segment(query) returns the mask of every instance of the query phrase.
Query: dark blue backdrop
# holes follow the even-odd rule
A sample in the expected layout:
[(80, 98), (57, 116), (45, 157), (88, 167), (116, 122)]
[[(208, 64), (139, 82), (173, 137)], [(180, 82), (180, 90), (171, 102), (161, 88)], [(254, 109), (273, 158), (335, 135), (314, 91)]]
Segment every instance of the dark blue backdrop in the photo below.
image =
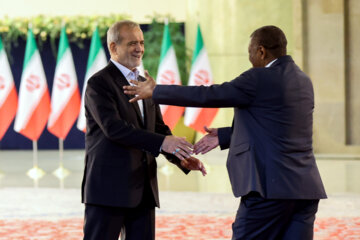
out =
[[(70, 43), (77, 75), (80, 94), (82, 91), (90, 45), (90, 40), (84, 40), (84, 47), (80, 48), (75, 43)], [(11, 47), (11, 51), (9, 55), (9, 59), (17, 91), (19, 94), (19, 89), (25, 51), (26, 41), (19, 38), (17, 46), (13, 44)], [(51, 94), (56, 63), (56, 57), (53, 53), (49, 40), (38, 46), (39, 49), (44, 69), (46, 76), (50, 95)], [(14, 131), (13, 128), (14, 120), (13, 122), (0, 142), (0, 149), (32, 149), (32, 141), (20, 134)], [(84, 148), (84, 133), (80, 131), (76, 128), (76, 121), (64, 142), (64, 149), (79, 149)], [(38, 141), (38, 149), (58, 149), (58, 138), (48, 132), (46, 128), (45, 128)], [(105, 42), (104, 45), (104, 49), (109, 59), (109, 55)]]
[[(84, 47), (82, 48), (73, 43), (70, 43), (70, 47), (72, 52), (77, 75), (80, 93), (82, 93), (83, 84), (85, 75), (90, 45), (90, 39), (86, 39), (84, 42)], [(26, 41), (22, 39), (19, 39), (17, 44), (12, 44), (11, 51), (8, 56), (17, 91), (19, 94), (19, 90), (25, 51)], [(49, 92), (51, 95), (56, 62), (56, 57), (51, 48), (50, 39), (41, 45), (38, 45), (44, 69), (46, 75)], [(14, 120), (0, 142), (0, 149), (32, 149), (32, 141), (20, 134), (14, 131), (13, 128)], [(64, 149), (80, 149), (84, 148), (84, 133), (80, 131), (76, 128), (76, 121), (64, 142)], [(46, 126), (38, 141), (38, 149), (58, 149), (58, 138), (48, 132)], [(149, 30), (150, 24), (141, 24), (140, 26), (144, 33)], [(109, 55), (106, 44), (106, 41), (103, 41), (103, 47), (109, 60)], [(181, 30), (184, 35), (184, 24), (181, 24)], [(58, 39), (56, 42), (56, 47), (58, 47)]]

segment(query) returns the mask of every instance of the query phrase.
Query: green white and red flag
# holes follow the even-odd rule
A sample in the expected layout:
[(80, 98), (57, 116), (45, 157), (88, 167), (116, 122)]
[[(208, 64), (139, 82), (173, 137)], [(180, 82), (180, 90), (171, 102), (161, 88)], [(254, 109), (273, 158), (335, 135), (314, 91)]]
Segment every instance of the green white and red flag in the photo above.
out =
[(17, 107), (18, 103), (17, 93), (12, 74), (11, 70), (6, 53), (4, 49), (2, 41), (0, 36), (0, 140), (2, 139), (8, 129), (16, 114)]
[(81, 102), (77, 79), (72, 53), (70, 47), (66, 33), (65, 25), (61, 31), (57, 60), (51, 98), (51, 110), (47, 128), (50, 133), (63, 140), (65, 139), (79, 114), (80, 108), (80, 102)]
[[(214, 84), (213, 80), (210, 64), (205, 46), (203, 40), (200, 28), (198, 24), (197, 30), (197, 34), (194, 52), (193, 54), (192, 63), (189, 79), (188, 86), (200, 86), (202, 85), (207, 86)], [(218, 111), (218, 108), (203, 108), (187, 107), (185, 111), (184, 124), (200, 132), (205, 133), (203, 126), (210, 126)]]
[(19, 92), (18, 107), (14, 127), (15, 131), (34, 141), (38, 140), (46, 125), (50, 111), (50, 98), (46, 78), (41, 59), (33, 33), (31, 28), (28, 29), (27, 39), (23, 69)]
[[(172, 85), (181, 85), (181, 81), (178, 66), (174, 47), (171, 40), (168, 22), (166, 20), (165, 23), (163, 37), (161, 51), (160, 62), (159, 66), (156, 80), (157, 84)], [(174, 128), (181, 117), (184, 111), (184, 107), (173, 106), (165, 105), (160, 105), (161, 110), (164, 122), (172, 129)]]
[(85, 113), (84, 100), (87, 83), (88, 79), (94, 74), (103, 68), (107, 65), (107, 61), (106, 57), (105, 52), (102, 45), (99, 33), (97, 26), (92, 37), (91, 42), (88, 60), (87, 64), (87, 68), (84, 82), (83, 87), (81, 101), (80, 112), (77, 123), (77, 128), (82, 131), (86, 133), (86, 122)]

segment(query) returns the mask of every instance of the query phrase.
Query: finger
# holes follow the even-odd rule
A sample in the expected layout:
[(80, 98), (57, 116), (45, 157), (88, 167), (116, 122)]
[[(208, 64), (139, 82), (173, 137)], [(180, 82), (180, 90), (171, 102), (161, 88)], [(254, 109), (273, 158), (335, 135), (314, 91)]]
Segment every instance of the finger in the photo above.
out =
[(181, 144), (186, 146), (190, 148), (193, 148), (193, 144), (192, 144), (187, 141), (186, 142), (186, 138), (179, 138), (180, 144), (181, 146)]
[(203, 138), (194, 144), (194, 148), (196, 148), (200, 147), (204, 145), (204, 138)]
[(206, 145), (204, 138), (202, 139), (196, 143), (195, 142), (194, 148), (195, 146), (200, 147)]
[(204, 126), (204, 130), (209, 133), (212, 131), (206, 126)]
[(127, 86), (123, 86), (124, 91), (126, 91), (135, 92), (137, 88), (137, 86), (125, 85)]
[(131, 79), (129, 82), (137, 86), (139, 83), (139, 81), (133, 80)]
[(208, 173), (207, 172), (205, 168), (204, 166), (201, 170), (203, 176), (204, 176)]
[(128, 95), (136, 95), (136, 90), (124, 90), (124, 93)]
[(206, 151), (207, 146), (206, 145), (202, 145), (196, 148), (194, 148), (194, 152), (195, 154), (202, 153), (205, 149)]
[(202, 149), (208, 146), (208, 145), (204, 139), (201, 140), (194, 145), (194, 149)]
[(149, 74), (147, 70), (144, 71), (146, 79), (150, 81), (153, 80), (151, 76)]
[(133, 103), (141, 99), (139, 98), (141, 97), (137, 96), (129, 100), (130, 103)]
[(209, 128), (206, 126), (204, 126), (204, 129), (207, 133), (212, 134), (213, 134), (214, 130), (214, 128)]
[(128, 90), (135, 90), (135, 87), (130, 85), (125, 85), (127, 86), (123, 86), (123, 89)]
[(184, 149), (178, 148), (181, 150), (177, 152), (185, 158), (190, 158), (192, 153), (192, 150), (188, 149), (182, 150)]
[(187, 142), (182, 142), (178, 144), (177, 143), (177, 147), (178, 147), (184, 150), (190, 149), (193, 150), (194, 148), (195, 147), (191, 144)]

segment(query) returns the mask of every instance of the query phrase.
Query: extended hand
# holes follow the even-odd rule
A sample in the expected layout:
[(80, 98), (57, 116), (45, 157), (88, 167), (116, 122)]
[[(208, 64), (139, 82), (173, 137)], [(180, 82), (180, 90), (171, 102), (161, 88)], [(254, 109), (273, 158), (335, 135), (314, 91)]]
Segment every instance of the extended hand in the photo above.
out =
[(134, 95), (136, 96), (128, 101), (131, 102), (135, 102), (141, 99), (145, 99), (150, 98), (152, 97), (153, 91), (156, 85), (156, 83), (153, 78), (149, 75), (147, 71), (145, 71), (145, 75), (147, 80), (142, 82), (140, 81), (131, 80), (129, 81), (135, 85), (136, 86), (132, 86), (126, 85), (128, 86), (123, 86), (124, 92), (126, 94), (130, 95)]
[(161, 147), (162, 151), (173, 154), (174, 155), (180, 159), (183, 160), (186, 158), (190, 158), (192, 156), (190, 156), (193, 152), (193, 145), (186, 141), (186, 139), (182, 137), (178, 137), (169, 135), (170, 136), (166, 136)]
[(194, 157), (190, 157), (181, 161), (181, 166), (187, 169), (192, 170), (197, 170), (201, 171), (201, 172), (204, 177), (207, 173), (205, 168), (202, 162), (198, 159)]
[(206, 135), (194, 145), (194, 153), (196, 154), (200, 154), (198, 153), (204, 154), (210, 151), (219, 145), (219, 142), (217, 130), (216, 128), (207, 128), (206, 126), (204, 127), (205, 131), (209, 134)]

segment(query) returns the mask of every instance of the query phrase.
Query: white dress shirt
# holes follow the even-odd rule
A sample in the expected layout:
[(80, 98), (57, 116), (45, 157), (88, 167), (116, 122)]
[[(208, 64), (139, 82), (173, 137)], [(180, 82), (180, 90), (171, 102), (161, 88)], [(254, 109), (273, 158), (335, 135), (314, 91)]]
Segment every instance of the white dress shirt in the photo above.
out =
[(267, 64), (265, 67), (267, 68), (271, 66), (277, 59), (277, 58)]
[[(139, 72), (137, 68), (136, 67), (134, 71), (132, 71), (126, 67), (117, 62), (112, 59), (109, 60), (119, 69), (131, 86), (135, 85), (129, 81), (131, 80), (135, 80), (137, 81), (139, 76)], [(137, 103), (138, 103), (142, 118), (144, 121), (144, 113), (143, 104), (143, 100), (138, 100)]]

